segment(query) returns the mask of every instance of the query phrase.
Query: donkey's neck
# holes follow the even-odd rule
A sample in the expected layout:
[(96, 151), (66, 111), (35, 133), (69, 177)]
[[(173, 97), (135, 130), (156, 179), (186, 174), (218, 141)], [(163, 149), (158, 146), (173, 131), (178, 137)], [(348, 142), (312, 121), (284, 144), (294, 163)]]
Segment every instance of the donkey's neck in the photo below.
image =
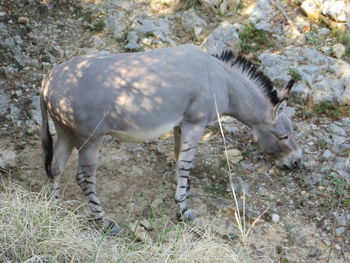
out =
[(254, 80), (250, 80), (240, 72), (233, 70), (231, 74), (230, 78), (228, 82), (229, 104), (229, 108), (227, 114), (238, 119), (238, 120), (251, 128), (264, 124), (271, 123), (272, 119), (272, 110), (273, 106), (269, 99), (260, 88)]

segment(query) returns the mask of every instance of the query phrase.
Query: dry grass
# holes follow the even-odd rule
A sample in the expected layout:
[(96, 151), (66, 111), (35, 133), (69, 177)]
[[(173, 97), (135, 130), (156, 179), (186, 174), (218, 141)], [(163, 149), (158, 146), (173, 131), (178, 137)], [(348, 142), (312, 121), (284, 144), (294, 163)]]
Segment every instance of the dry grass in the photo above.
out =
[(222, 240), (215, 237), (209, 230), (205, 231), (191, 228), (183, 224), (173, 225), (169, 222), (159, 234), (160, 238), (156, 241), (145, 243), (140, 243), (133, 240), (131, 234), (123, 237), (107, 237), (87, 224), (87, 218), (75, 210), (78, 204), (71, 202), (52, 203), (47, 198), (47, 192), (33, 193), (23, 190), (18, 187), (11, 186), (6, 188), (0, 195), (1, 200), (0, 211), (0, 262), (54, 262), (85, 262), (141, 262), (208, 262), (212, 263), (219, 262), (247, 262), (236, 255), (241, 252)]

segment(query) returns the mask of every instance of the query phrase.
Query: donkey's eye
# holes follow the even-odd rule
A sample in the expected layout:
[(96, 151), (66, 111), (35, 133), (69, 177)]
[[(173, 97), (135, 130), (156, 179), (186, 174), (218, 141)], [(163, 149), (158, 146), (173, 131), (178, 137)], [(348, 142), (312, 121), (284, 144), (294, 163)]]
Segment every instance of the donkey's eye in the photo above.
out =
[(288, 133), (287, 135), (279, 136), (279, 139), (282, 140), (287, 140), (288, 138)]

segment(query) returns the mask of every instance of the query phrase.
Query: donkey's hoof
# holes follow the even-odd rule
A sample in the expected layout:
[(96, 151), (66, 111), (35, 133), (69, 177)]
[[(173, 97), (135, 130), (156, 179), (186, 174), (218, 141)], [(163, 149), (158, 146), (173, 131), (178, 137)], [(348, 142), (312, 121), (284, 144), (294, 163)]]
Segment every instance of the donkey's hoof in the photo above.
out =
[(182, 221), (190, 221), (194, 220), (197, 216), (197, 214), (191, 210), (189, 209), (184, 212), (180, 214), (180, 213), (177, 215), (179, 220)]
[(123, 233), (124, 232), (122, 228), (117, 225), (116, 223), (111, 220), (107, 219), (104, 224), (104, 233), (111, 236), (121, 236)]

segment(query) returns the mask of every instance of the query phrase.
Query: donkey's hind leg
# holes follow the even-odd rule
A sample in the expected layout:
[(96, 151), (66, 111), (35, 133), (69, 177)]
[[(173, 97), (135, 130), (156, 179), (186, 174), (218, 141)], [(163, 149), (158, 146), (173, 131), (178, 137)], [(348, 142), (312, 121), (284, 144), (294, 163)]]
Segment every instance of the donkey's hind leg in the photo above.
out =
[(61, 177), (65, 168), (66, 163), (72, 151), (74, 145), (73, 144), (70, 139), (70, 138), (67, 137), (62, 129), (59, 125), (56, 125), (57, 139), (54, 146), (53, 153), (52, 167), (51, 171), (52, 175), (52, 185), (53, 189), (52, 194), (53, 198), (56, 200), (60, 198), (60, 185)]
[(103, 138), (99, 138), (101, 139), (93, 140), (91, 139), (79, 152), (78, 170), (77, 173), (76, 178), (79, 185), (87, 199), (95, 220), (97, 221), (102, 220), (104, 229), (108, 234), (113, 235), (119, 235), (123, 232), (121, 228), (114, 222), (107, 217), (102, 207), (99, 199), (96, 192), (96, 173), (98, 165), (98, 160), (99, 146)]

